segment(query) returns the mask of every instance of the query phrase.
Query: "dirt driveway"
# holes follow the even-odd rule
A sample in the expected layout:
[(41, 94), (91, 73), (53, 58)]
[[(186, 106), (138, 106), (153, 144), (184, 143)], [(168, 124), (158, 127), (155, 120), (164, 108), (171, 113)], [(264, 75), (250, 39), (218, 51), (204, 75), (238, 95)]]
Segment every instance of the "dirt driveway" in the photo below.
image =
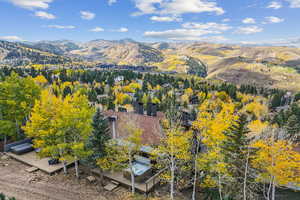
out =
[[(121, 191), (116, 191), (113, 193), (104, 192), (103, 190), (99, 191), (97, 184), (92, 184), (87, 182), (85, 178), (78, 180), (74, 177), (74, 173), (73, 169), (69, 169), (69, 175), (65, 176), (65, 175), (61, 173), (51, 176), (39, 171), (33, 173), (29, 173), (24, 170), (29, 167), (11, 159), (1, 159), (2, 155), (0, 153), (0, 191), (10, 197), (14, 197), (18, 200), (109, 200), (123, 200), (122, 195), (128, 191), (122, 187), (117, 189)], [(83, 178), (86, 175), (82, 175)]]

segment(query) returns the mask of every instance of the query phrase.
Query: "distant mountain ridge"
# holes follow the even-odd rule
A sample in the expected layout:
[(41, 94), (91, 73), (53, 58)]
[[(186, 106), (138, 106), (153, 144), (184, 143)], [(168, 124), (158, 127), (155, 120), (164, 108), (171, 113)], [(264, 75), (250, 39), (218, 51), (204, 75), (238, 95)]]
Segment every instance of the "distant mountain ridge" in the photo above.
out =
[[(22, 51), (34, 52), (35, 57), (31, 53), (21, 55), (25, 58), (28, 54), (29, 60), (41, 63), (41, 60), (52, 63), (57, 59), (57, 63), (68, 62), (75, 59), (98, 63), (125, 65), (131, 65), (156, 66), (163, 71), (176, 71), (180, 73), (185, 73), (196, 74), (203, 77), (214, 79), (219, 79), (239, 84), (244, 84), (248, 83), (294, 90), (300, 90), (300, 74), (300, 49), (295, 47), (275, 46), (262, 46), (206, 43), (202, 42), (180, 42), (176, 43), (162, 42), (147, 43), (143, 42), (138, 42), (131, 39), (115, 40), (117, 41), (99, 39), (86, 42), (76, 42), (67, 40), (49, 41), (42, 41), (31, 43), (12, 43), (6, 42), (7, 46), (0, 43), (0, 61), (9, 58), (14, 58), (18, 57), (16, 49), (20, 48)], [(7, 47), (10, 45), (15, 46), (14, 50)], [(46, 54), (48, 59), (45, 59)], [(38, 58), (40, 54), (41, 59)]]

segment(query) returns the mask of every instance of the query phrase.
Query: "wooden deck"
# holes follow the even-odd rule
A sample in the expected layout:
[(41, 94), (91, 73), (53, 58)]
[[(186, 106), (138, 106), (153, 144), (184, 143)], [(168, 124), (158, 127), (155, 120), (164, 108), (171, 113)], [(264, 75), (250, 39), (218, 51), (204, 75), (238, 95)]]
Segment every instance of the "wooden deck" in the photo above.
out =
[[(142, 183), (136, 182), (135, 185), (136, 190), (143, 193), (148, 193), (153, 190), (156, 185), (160, 182), (160, 178), (156, 175), (150, 178), (146, 181)], [(124, 186), (129, 187), (131, 187), (131, 181), (125, 178), (124, 177), (122, 172), (116, 172), (112, 173), (106, 172), (103, 174), (105, 178), (112, 180), (119, 183)], [(100, 174), (100, 170), (96, 169), (93, 169), (92, 171), (93, 173), (98, 175)]]
[[(14, 159), (30, 166), (35, 167), (42, 171), (51, 175), (63, 169), (63, 165), (62, 163), (55, 165), (49, 165), (48, 162), (49, 158), (39, 158), (35, 151), (34, 151), (21, 155), (17, 155), (10, 152), (6, 153), (9, 156)], [(68, 163), (67, 166), (69, 166), (73, 164), (74, 163)]]

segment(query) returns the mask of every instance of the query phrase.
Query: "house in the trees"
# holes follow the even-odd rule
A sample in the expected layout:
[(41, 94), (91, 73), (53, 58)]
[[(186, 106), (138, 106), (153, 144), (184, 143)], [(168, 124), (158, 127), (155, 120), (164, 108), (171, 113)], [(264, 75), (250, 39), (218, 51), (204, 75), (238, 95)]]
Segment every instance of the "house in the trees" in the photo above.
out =
[[(122, 143), (122, 139), (127, 138), (130, 134), (123, 128), (129, 123), (133, 123), (133, 125), (142, 130), (142, 142), (143, 146), (141, 147), (139, 152), (134, 156), (134, 171), (136, 183), (136, 189), (142, 192), (148, 193), (153, 189), (155, 185), (159, 183), (159, 178), (158, 174), (162, 172), (157, 170), (153, 168), (153, 161), (150, 155), (153, 149), (150, 146), (159, 144), (163, 136), (163, 130), (160, 124), (160, 120), (164, 119), (164, 113), (158, 112), (155, 104), (148, 104), (146, 111), (145, 111), (142, 103), (136, 103), (135, 110), (134, 112), (123, 112), (107, 111), (103, 113), (109, 120), (111, 132), (111, 137), (117, 140), (120, 146)], [(106, 173), (105, 177), (121, 184), (130, 186), (131, 184), (130, 170), (125, 170), (122, 172), (110, 173)]]
[(115, 83), (121, 82), (124, 81), (124, 76), (119, 76), (114, 79)]

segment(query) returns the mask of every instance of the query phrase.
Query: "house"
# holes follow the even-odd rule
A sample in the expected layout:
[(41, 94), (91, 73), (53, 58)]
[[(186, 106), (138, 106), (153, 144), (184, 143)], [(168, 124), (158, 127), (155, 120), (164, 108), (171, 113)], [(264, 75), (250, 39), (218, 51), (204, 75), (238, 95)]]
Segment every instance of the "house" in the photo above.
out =
[(111, 110), (104, 112), (104, 115), (109, 118), (112, 138), (116, 139), (120, 139), (125, 138), (130, 134), (124, 129), (124, 126), (128, 125), (130, 123), (134, 123), (132, 124), (143, 131), (142, 138), (142, 143), (145, 145), (155, 145), (159, 144), (164, 135), (163, 136), (163, 131), (160, 122), (164, 118), (164, 114), (160, 112), (157, 112), (157, 116), (149, 116), (147, 115), (130, 112), (115, 112)]
[[(117, 112), (110, 110), (103, 113), (109, 119), (112, 138), (117, 140), (119, 145), (123, 145), (124, 140), (121, 139), (127, 138), (130, 134), (124, 127), (130, 123), (142, 130), (142, 145), (139, 152), (134, 155), (133, 167), (133, 171), (135, 178), (135, 188), (141, 192), (148, 193), (155, 188), (155, 187), (160, 181), (159, 175), (163, 172), (163, 170), (157, 171), (153, 166), (154, 161), (150, 158), (150, 154), (153, 150), (151, 145), (156, 145), (160, 143), (163, 136), (163, 130), (160, 124), (160, 120), (164, 119), (164, 114), (158, 111), (155, 116), (144, 115), (143, 104), (141, 104), (141, 108), (140, 113), (130, 112)], [(121, 172), (105, 172), (104, 177), (123, 185), (131, 186), (131, 169), (126, 169)], [(94, 170), (94, 173), (99, 173), (100, 172)]]
[(117, 83), (123, 81), (124, 81), (124, 76), (119, 76), (114, 79), (115, 83)]

